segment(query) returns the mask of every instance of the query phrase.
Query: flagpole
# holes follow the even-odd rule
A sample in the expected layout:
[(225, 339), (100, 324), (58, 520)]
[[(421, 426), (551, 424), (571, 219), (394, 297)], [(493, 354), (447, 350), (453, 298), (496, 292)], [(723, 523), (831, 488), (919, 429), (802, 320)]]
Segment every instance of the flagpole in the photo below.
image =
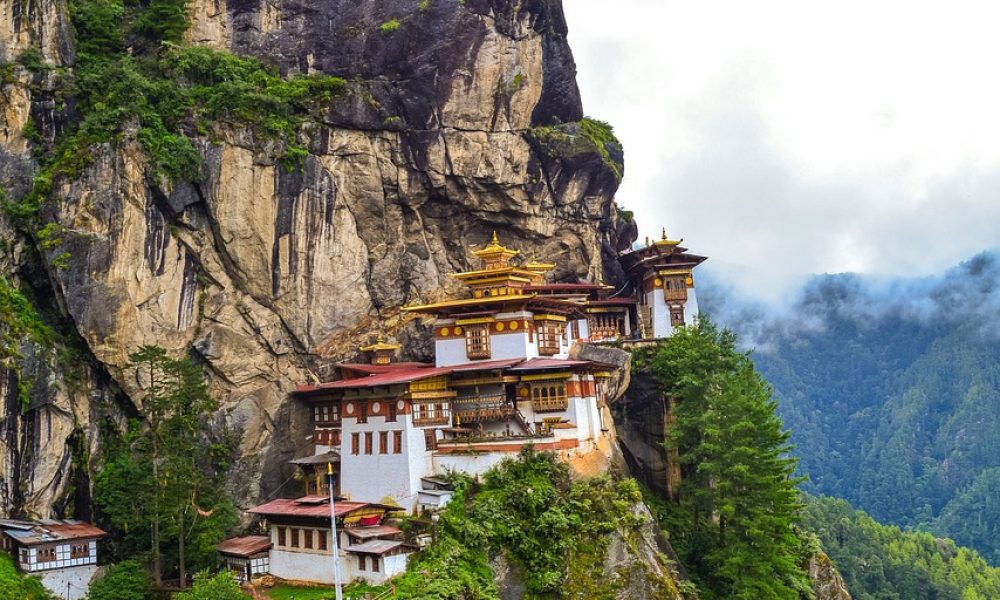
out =
[(339, 549), (334, 502), (334, 476), (332, 467), (332, 463), (327, 463), (327, 471), (329, 487), (329, 495), (330, 513), (332, 537), (332, 549), (336, 600), (343, 600), (339, 556)]

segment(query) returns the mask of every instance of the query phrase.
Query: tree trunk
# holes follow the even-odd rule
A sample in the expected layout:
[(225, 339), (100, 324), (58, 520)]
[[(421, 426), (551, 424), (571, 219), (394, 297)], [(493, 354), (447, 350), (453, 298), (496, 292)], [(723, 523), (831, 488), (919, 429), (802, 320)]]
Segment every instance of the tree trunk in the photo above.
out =
[(180, 588), (183, 589), (186, 587), (185, 551), (185, 531), (184, 510), (181, 510), (179, 517), (179, 529), (178, 550), (180, 579)]

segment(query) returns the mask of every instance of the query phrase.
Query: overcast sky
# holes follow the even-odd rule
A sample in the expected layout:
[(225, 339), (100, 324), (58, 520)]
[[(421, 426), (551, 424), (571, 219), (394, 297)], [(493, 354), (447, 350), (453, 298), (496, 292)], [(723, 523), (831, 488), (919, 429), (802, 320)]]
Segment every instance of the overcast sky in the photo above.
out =
[(1000, 5), (991, 2), (795, 1), (564, 0), (586, 114), (611, 122), (626, 151), (626, 176), (618, 195), (619, 204), (636, 211), (641, 237), (659, 234), (661, 225), (695, 252), (710, 255), (712, 268), (747, 292), (749, 286), (770, 295), (810, 273), (853, 271), (878, 274), (919, 275), (934, 273), (1000, 243)]

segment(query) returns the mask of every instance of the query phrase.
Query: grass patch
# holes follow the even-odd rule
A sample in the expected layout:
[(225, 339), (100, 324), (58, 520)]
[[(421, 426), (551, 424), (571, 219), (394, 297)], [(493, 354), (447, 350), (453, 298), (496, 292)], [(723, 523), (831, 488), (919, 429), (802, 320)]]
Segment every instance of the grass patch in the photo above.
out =
[[(286, 583), (281, 583), (266, 591), (271, 600), (333, 600), (335, 596), (335, 589), (331, 586), (319, 586), (297, 585)], [(362, 600), (368, 595), (376, 595), (388, 589), (384, 586), (374, 586), (360, 582), (344, 586), (344, 600)]]
[(395, 18), (381, 24), (379, 27), (379, 30), (382, 35), (387, 35), (392, 33), (399, 29), (402, 23), (401, 20)]

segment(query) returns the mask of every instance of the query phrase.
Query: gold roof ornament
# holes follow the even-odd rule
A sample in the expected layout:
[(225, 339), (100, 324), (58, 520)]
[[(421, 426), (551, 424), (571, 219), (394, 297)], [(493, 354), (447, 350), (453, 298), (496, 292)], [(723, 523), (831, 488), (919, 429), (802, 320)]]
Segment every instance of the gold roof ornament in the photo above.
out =
[(375, 343), (370, 345), (359, 348), (360, 351), (365, 352), (392, 352), (401, 348), (401, 345), (391, 344), (386, 342), (382, 334), (379, 334)]
[(658, 246), (676, 246), (680, 244), (683, 240), (671, 240), (667, 237), (665, 226), (662, 230), (661, 239), (654, 243)]
[(496, 231), (494, 229), (491, 242), (482, 249), (474, 251), (473, 254), (482, 260), (486, 269), (497, 268), (508, 266), (510, 259), (518, 254), (519, 251), (505, 247), (500, 242)]

